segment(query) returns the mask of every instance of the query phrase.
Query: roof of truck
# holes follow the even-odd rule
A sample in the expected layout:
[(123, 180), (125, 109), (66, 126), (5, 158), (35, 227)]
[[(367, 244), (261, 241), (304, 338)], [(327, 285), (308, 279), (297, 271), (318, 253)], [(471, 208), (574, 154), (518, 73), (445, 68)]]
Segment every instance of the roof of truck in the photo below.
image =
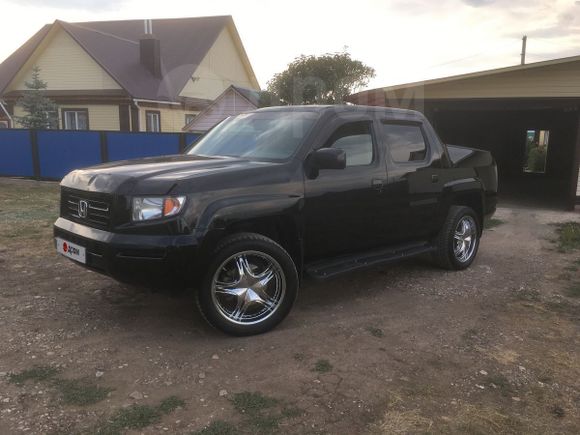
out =
[(259, 112), (270, 111), (307, 111), (324, 113), (329, 112), (345, 113), (346, 112), (380, 112), (402, 114), (417, 115), (421, 113), (413, 110), (387, 107), (345, 104), (343, 105), (303, 105), (281, 106), (275, 106), (258, 109)]

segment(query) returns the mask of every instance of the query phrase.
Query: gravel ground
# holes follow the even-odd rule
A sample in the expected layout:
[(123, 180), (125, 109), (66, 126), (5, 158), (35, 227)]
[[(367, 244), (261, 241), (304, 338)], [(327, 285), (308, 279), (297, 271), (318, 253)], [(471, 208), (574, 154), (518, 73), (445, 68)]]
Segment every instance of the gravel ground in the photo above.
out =
[(370, 433), (473, 433), (512, 434), (580, 433), (580, 301), (569, 289), (580, 282), (580, 251), (560, 252), (554, 243), (555, 222), (580, 221), (579, 214), (521, 208), (500, 208), (495, 216), (502, 222), (484, 234), (478, 257), (470, 269), (458, 273), (439, 270), (423, 259), (353, 273), (324, 283), (306, 282), (291, 315), (272, 333), (248, 338), (231, 338), (207, 327), (188, 296), (176, 298), (126, 288), (108, 278), (86, 271), (54, 253), (50, 229), (57, 213), (58, 190), (55, 184), (3, 179), (0, 183), (0, 427), (0, 433), (130, 433), (225, 434), (232, 433), (347, 434)]

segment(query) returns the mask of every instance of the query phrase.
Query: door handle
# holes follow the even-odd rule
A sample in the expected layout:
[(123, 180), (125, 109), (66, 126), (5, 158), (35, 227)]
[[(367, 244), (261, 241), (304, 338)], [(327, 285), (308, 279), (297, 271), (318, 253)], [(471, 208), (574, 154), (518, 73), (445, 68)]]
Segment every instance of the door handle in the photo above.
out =
[(380, 192), (383, 190), (384, 184), (384, 180), (375, 178), (376, 179), (372, 179), (372, 187)]
[(432, 183), (437, 183), (439, 180), (439, 175), (435, 174), (433, 174), (432, 176), (431, 174), (431, 179)]

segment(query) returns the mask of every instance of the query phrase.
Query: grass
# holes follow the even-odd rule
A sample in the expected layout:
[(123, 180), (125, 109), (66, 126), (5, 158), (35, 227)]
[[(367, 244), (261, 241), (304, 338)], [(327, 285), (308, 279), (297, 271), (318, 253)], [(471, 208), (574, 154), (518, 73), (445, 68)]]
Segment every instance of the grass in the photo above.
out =
[(301, 362), (305, 361), (306, 357), (306, 355), (304, 353), (300, 352), (293, 354), (293, 357), (296, 361)]
[(113, 389), (98, 386), (83, 380), (79, 380), (75, 379), (71, 380), (59, 379), (55, 379), (53, 384), (59, 392), (59, 393), (64, 404), (69, 405), (85, 406), (97, 403), (105, 399)]
[(466, 341), (472, 341), (477, 338), (479, 334), (479, 330), (475, 328), (468, 328), (462, 335), (462, 339)]
[(247, 428), (250, 433), (255, 434), (270, 434), (276, 431), (280, 422), (284, 417), (280, 414), (267, 413), (267, 411), (277, 406), (281, 401), (264, 395), (258, 392), (242, 392), (234, 395), (231, 401), (235, 409), (246, 416), (246, 418), (243, 425)]
[[(0, 245), (9, 247), (18, 246), (20, 255), (43, 255), (43, 250), (52, 249), (52, 241), (51, 234), (52, 224), (59, 215), (59, 188), (58, 183), (40, 183), (31, 181), (27, 182), (14, 182), (2, 180), (0, 184)], [(22, 249), (23, 242), (28, 240), (42, 240), (41, 249), (38, 244), (34, 244), (34, 249)]]
[(305, 414), (304, 410), (298, 407), (291, 406), (289, 407), (284, 407), (281, 412), (283, 417), (288, 418), (295, 418)]
[(158, 407), (159, 411), (164, 414), (168, 414), (176, 410), (177, 408), (185, 406), (185, 401), (180, 398), (176, 396), (169, 396), (160, 403)]
[(41, 382), (48, 382), (58, 393), (63, 403), (69, 405), (85, 406), (95, 404), (105, 399), (113, 389), (95, 385), (85, 380), (77, 379), (64, 379), (57, 377), (59, 370), (49, 366), (35, 366), (30, 369), (26, 369), (17, 374), (10, 375), (9, 382), (19, 385), (23, 385), (26, 381)]
[(245, 417), (243, 421), (235, 425), (219, 420), (213, 422), (208, 426), (196, 432), (194, 432), (190, 435), (229, 435), (241, 433), (247, 433), (255, 435), (263, 435), (277, 433), (281, 422), (285, 419), (295, 418), (305, 414), (304, 410), (294, 406), (290, 406), (275, 398), (269, 397), (257, 392), (250, 392), (246, 391), (234, 394), (230, 401), (236, 410)]
[(503, 414), (493, 408), (481, 406), (465, 405), (460, 409), (458, 414), (453, 418), (447, 429), (442, 432), (446, 433), (469, 434), (479, 435), (488, 434), (506, 435), (511, 434), (529, 433), (523, 426), (522, 422), (515, 417)]
[(384, 337), (384, 333), (382, 329), (370, 326), (365, 329), (374, 337), (380, 338)]
[(566, 294), (570, 297), (576, 298), (580, 298), (580, 282), (576, 282), (567, 288)]
[(516, 417), (503, 414), (497, 410), (490, 407), (468, 405), (464, 405), (459, 408), (458, 412), (444, 421), (432, 420), (423, 415), (417, 410), (405, 410), (389, 409), (378, 424), (371, 426), (371, 433), (384, 435), (403, 434), (431, 434), (435, 433), (464, 435), (513, 435), (523, 433), (530, 433), (521, 421)]
[(315, 371), (319, 373), (325, 373), (330, 372), (333, 368), (332, 364), (329, 361), (325, 359), (319, 359), (315, 364), (313, 371)]
[(108, 420), (97, 427), (92, 433), (100, 435), (119, 435), (123, 433), (128, 429), (139, 430), (160, 422), (163, 416), (172, 412), (178, 407), (184, 405), (184, 401), (175, 396), (170, 396), (162, 401), (158, 406), (144, 405), (135, 405), (116, 411)]
[(198, 431), (192, 432), (192, 435), (234, 435), (239, 433), (238, 428), (234, 425), (225, 421), (221, 420), (216, 420), (211, 423), (206, 427)]
[(535, 289), (526, 288), (522, 290), (517, 290), (514, 295), (517, 300), (532, 302), (540, 301), (541, 300), (541, 296), (539, 291)]
[(495, 375), (490, 375), (486, 377), (486, 383), (490, 385), (492, 384), (496, 386), (501, 394), (506, 397), (507, 397), (513, 394), (513, 388), (509, 381), (505, 376), (501, 374)]
[(564, 299), (557, 301), (548, 301), (543, 304), (548, 310), (561, 314), (568, 315), (580, 320), (578, 309), (577, 305), (566, 299)]
[(267, 396), (265, 396), (258, 392), (242, 392), (240, 393), (236, 393), (231, 400), (231, 402), (236, 410), (241, 413), (248, 414), (256, 414), (264, 409), (273, 407), (278, 404), (278, 400)]
[(568, 252), (572, 250), (580, 249), (580, 223), (576, 222), (567, 222), (563, 223), (556, 224), (556, 233), (557, 237), (556, 242), (558, 249), (563, 252)]
[(428, 433), (432, 426), (432, 420), (422, 416), (416, 410), (408, 411), (389, 410), (384, 415), (383, 419), (379, 424), (372, 428), (371, 433), (388, 435), (395, 434), (422, 433)]
[(161, 413), (154, 407), (146, 405), (133, 405), (127, 408), (118, 410), (109, 420), (98, 428), (95, 433), (101, 435), (117, 435), (122, 433), (127, 429), (142, 429), (160, 421), (161, 417)]
[(505, 223), (503, 220), (495, 218), (491, 218), (487, 220), (486, 220), (484, 224), (484, 229), (491, 229), (496, 227)]
[(26, 369), (19, 373), (11, 375), (9, 379), (9, 382), (20, 385), (24, 384), (27, 381), (33, 381), (37, 382), (51, 380), (59, 373), (58, 369), (48, 366), (36, 366), (30, 369)]

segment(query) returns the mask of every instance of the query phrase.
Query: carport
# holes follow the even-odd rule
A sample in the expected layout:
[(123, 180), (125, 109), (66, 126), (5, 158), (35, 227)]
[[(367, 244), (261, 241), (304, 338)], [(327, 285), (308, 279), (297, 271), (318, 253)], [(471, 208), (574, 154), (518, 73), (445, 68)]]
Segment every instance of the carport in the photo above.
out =
[(572, 209), (579, 202), (578, 165), (580, 142), (580, 56), (576, 56), (462, 75), (371, 90), (352, 95), (347, 99), (354, 103), (420, 110), (428, 117), (444, 142), (490, 150), (497, 161), (500, 177), (500, 200), (505, 203)]

